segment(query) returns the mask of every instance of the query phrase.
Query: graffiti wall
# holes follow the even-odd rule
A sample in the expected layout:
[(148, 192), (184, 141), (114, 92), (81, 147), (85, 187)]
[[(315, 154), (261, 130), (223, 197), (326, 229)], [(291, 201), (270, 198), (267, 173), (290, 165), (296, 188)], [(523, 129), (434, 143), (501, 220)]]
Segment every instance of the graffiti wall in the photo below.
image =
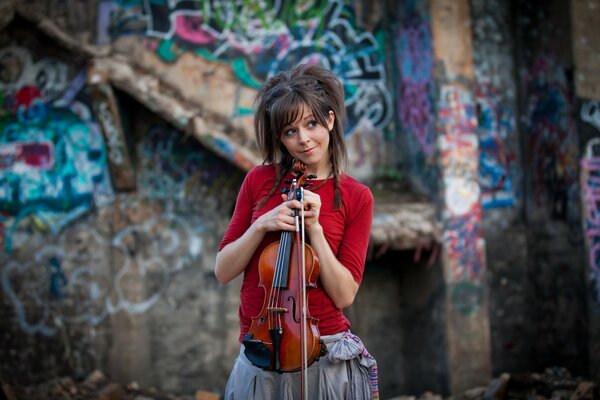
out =
[[(217, 114), (224, 115), (245, 128), (248, 142), (254, 140), (251, 122), (253, 97), (257, 88), (270, 76), (279, 71), (300, 63), (316, 63), (331, 69), (342, 81), (345, 91), (345, 100), (349, 121), (346, 132), (348, 136), (357, 135), (363, 143), (357, 144), (351, 160), (358, 174), (365, 178), (376, 169), (372, 167), (365, 172), (365, 159), (360, 148), (372, 148), (376, 155), (368, 159), (372, 163), (381, 163), (383, 131), (391, 121), (394, 111), (385, 64), (385, 55), (381, 41), (385, 39), (385, 29), (371, 32), (357, 26), (355, 13), (350, 3), (341, 0), (305, 2), (301, 3), (270, 1), (253, 2), (187, 1), (176, 2), (139, 0), (103, 2), (98, 15), (98, 21), (101, 37), (114, 42), (116, 48), (128, 53), (137, 51), (144, 54), (135, 57), (136, 61), (156, 71), (181, 90), (181, 93)], [(380, 139), (373, 138), (370, 132), (376, 132)]]
[(516, 86), (514, 80), (515, 67), (513, 61), (513, 34), (511, 30), (510, 5), (497, 1), (471, 1), (474, 25), (473, 34), (473, 56), (476, 86), (475, 91), (475, 98), (478, 119), (477, 130), (480, 144), (479, 167), (481, 186), (481, 201), (484, 209), (514, 206), (517, 202), (519, 186), (518, 181), (517, 137), (515, 116)]
[(13, 249), (14, 234), (20, 225), (43, 229), (56, 233), (71, 221), (87, 213), (94, 207), (102, 207), (112, 201), (113, 191), (107, 166), (106, 147), (83, 90), (85, 82), (84, 71), (57, 59), (46, 57), (37, 57), (27, 48), (16, 46), (0, 48), (0, 63), (8, 78), (0, 83), (2, 113), (0, 119), (0, 206), (3, 228), (2, 234), (5, 250), (9, 252)]
[(431, 28), (429, 12), (426, 6), (426, 2), (416, 2), (412, 1), (398, 9), (402, 19), (398, 24), (395, 40), (395, 57), (400, 80), (396, 101), (398, 111), (399, 123), (402, 134), (400, 138), (401, 142), (407, 144), (402, 152), (407, 161), (414, 185), (434, 198), (437, 192), (438, 174), (436, 163), (435, 127), (434, 76), (433, 72), (434, 64)]
[(522, 63), (519, 67), (522, 95), (520, 114), (524, 160), (524, 190), (528, 192), (524, 205), (527, 218), (529, 260), (526, 274), (527, 312), (532, 323), (525, 327), (525, 334), (530, 337), (530, 361), (532, 369), (552, 362), (567, 366), (572, 372), (583, 373), (588, 368), (586, 308), (585, 300), (583, 244), (579, 195), (579, 139), (577, 134), (575, 116), (576, 105), (572, 72), (573, 65), (568, 4), (554, 1), (542, 6), (540, 2), (525, 2), (518, 7), (517, 33), (524, 46), (519, 50)]
[(470, 1), (473, 26), (474, 96), (477, 118), (476, 132), (479, 142), (479, 179), (481, 190), (482, 220), (486, 245), (486, 258), (488, 274), (490, 329), (494, 374), (517, 368), (527, 368), (529, 361), (524, 355), (529, 347), (525, 333), (524, 314), (527, 303), (526, 290), (526, 269), (521, 267), (527, 263), (528, 251), (526, 230), (521, 223), (523, 194), (522, 183), (523, 170), (520, 158), (520, 140), (517, 119), (517, 101), (518, 85), (514, 77), (517, 69), (514, 57), (515, 47), (515, 33), (513, 27), (513, 9), (509, 3), (498, 1)]
[[(25, 383), (44, 381), (66, 372), (84, 376), (96, 368), (110, 372), (117, 381), (136, 381), (172, 389), (199, 388), (194, 376), (203, 375), (219, 390), (236, 348), (235, 288), (222, 290), (212, 271), (218, 240), (224, 229), (243, 173), (202, 146), (196, 140), (171, 127), (127, 97), (104, 84), (91, 87), (86, 81), (87, 63), (57, 46), (43, 46), (32, 29), (9, 26), (0, 37), (0, 222), (2, 245), (0, 252), (0, 312), (3, 316), (0, 356), (3, 360), (0, 375)], [(179, 358), (194, 354), (198, 362), (190, 364), (190, 377), (180, 376)], [(182, 345), (179, 330), (199, 330)], [(174, 334), (157, 344), (154, 333), (171, 330)], [(24, 44), (4, 44), (4, 38), (21, 38)], [(214, 352), (215, 337), (223, 341)], [(151, 368), (151, 362), (158, 362), (162, 368)], [(151, 347), (154, 361), (147, 358)]]

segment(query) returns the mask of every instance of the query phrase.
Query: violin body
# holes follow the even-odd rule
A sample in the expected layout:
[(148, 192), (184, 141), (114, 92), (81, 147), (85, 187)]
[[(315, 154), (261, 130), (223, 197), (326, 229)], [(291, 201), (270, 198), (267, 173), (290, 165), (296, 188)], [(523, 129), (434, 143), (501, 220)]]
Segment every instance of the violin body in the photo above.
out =
[[(265, 291), (265, 302), (259, 315), (253, 318), (249, 332), (244, 339), (245, 353), (248, 359), (254, 364), (266, 370), (281, 372), (294, 372), (302, 369), (303, 336), (300, 328), (302, 320), (302, 298), (297, 289), (302, 284), (301, 275), (301, 266), (296, 256), (298, 243), (291, 243), (288, 277), (283, 282), (277, 283), (276, 270), (277, 260), (280, 255), (280, 241), (268, 245), (262, 254), (259, 261), (260, 285)], [(318, 319), (310, 316), (307, 312), (305, 317), (306, 331), (307, 366), (318, 360), (322, 353), (322, 347), (317, 326)], [(307, 289), (315, 287), (320, 268), (318, 257), (314, 249), (309, 245), (305, 243), (304, 248), (306, 285)], [(275, 303), (267, 299), (276, 299)]]

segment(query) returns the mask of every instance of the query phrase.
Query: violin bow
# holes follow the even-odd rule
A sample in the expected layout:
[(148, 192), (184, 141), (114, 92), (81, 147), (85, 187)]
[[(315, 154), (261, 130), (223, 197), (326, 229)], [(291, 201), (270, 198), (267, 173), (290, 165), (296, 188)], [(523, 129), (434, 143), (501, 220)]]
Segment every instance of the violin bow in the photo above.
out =
[(308, 383), (304, 371), (308, 362), (307, 345), (307, 328), (306, 323), (307, 309), (306, 286), (306, 269), (305, 252), (304, 248), (305, 244), (304, 208), (304, 188), (300, 187), (301, 199), (301, 225), (302, 227), (301, 231), (302, 257), (301, 263), (302, 277), (302, 311), (301, 315), (302, 319), (301, 325), (302, 343), (302, 361), (301, 384), (302, 384), (301, 399), (305, 400), (308, 392)]

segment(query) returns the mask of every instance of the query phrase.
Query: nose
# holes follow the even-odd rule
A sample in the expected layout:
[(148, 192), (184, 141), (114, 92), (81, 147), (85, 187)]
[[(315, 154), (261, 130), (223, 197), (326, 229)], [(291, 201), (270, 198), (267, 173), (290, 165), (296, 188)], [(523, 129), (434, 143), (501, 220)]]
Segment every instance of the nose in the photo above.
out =
[(299, 143), (303, 144), (311, 140), (310, 139), (310, 138), (307, 131), (303, 128), (299, 128), (301, 129), (298, 132), (298, 136), (297, 136)]

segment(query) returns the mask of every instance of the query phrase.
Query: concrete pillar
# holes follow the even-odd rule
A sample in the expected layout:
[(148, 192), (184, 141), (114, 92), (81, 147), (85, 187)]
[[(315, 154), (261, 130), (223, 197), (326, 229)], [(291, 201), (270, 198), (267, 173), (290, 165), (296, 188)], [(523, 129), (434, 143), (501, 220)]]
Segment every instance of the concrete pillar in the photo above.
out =
[(600, 139), (598, 135), (600, 131), (600, 75), (598, 71), (600, 67), (600, 42), (596, 39), (600, 33), (600, 0), (574, 0), (570, 2), (571, 10), (571, 23), (574, 63), (575, 61), (575, 88), (580, 105), (578, 125), (578, 137), (584, 151), (580, 158), (580, 183), (582, 210), (582, 220), (586, 258), (585, 283), (587, 288), (589, 344), (589, 376), (595, 381), (600, 380), (600, 217), (599, 208), (600, 190)]
[(479, 163), (479, 144), (476, 132), (477, 120), (474, 99), (471, 87), (474, 77), (469, 0), (431, 0), (431, 23), (436, 69), (436, 79), (439, 89), (437, 103), (437, 129), (438, 163), (442, 179), (441, 190), (441, 215), (444, 226), (442, 258), (445, 290), (447, 365), (450, 393), (456, 394), (469, 388), (488, 384), (491, 377), (491, 350), (488, 309), (488, 290), (485, 277), (486, 273), (485, 244), (483, 237), (481, 216), (480, 189), (478, 177)]

